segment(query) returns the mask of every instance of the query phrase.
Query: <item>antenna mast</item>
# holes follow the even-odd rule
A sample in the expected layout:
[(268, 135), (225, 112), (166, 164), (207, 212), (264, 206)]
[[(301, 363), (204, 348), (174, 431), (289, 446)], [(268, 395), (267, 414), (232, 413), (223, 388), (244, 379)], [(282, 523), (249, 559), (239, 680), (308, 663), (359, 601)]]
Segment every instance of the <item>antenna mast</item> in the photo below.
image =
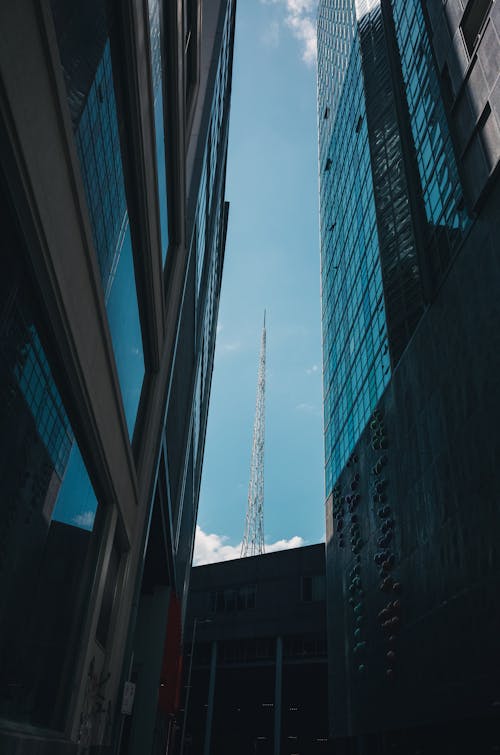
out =
[(264, 495), (264, 446), (265, 424), (265, 378), (266, 356), (266, 314), (264, 310), (264, 316), (258, 372), (256, 406), (254, 425), (249, 486), (245, 530), (241, 548), (241, 557), (264, 554), (264, 519), (263, 515)]

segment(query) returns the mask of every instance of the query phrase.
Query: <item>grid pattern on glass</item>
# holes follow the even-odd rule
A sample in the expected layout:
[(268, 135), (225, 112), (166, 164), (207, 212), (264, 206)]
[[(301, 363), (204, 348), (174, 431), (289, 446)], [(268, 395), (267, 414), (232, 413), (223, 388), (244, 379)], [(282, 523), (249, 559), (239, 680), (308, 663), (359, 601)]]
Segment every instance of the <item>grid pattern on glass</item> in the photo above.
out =
[(203, 400), (207, 394), (209, 386), (209, 355), (211, 352), (211, 346), (210, 342), (213, 330), (215, 310), (215, 300), (217, 292), (217, 282), (220, 272), (220, 255), (219, 253), (221, 240), (222, 198), (219, 202), (215, 229), (212, 240), (212, 252), (210, 258), (210, 265), (208, 279), (206, 303), (203, 324), (203, 344), (201, 352), (201, 356), (202, 362), (201, 367), (202, 395)]
[[(197, 271), (197, 292), (198, 294), (206, 255), (213, 248), (207, 243), (206, 234), (210, 232), (208, 225), (214, 199), (214, 186), (217, 173), (223, 165), (220, 160), (221, 146), (221, 140), (223, 136), (227, 96), (228, 92), (231, 25), (233, 21), (233, 2), (228, 3), (224, 22), (221, 52), (219, 57), (211, 109), (210, 122), (203, 160), (203, 169), (198, 196), (196, 213), (197, 253), (196, 267)], [(223, 201), (218, 197), (217, 202)]]
[(470, 221), (464, 206), (463, 194), (433, 57), (420, 0), (391, 0), (412, 132), (415, 147), (425, 209), (429, 227), (432, 254), (431, 263), (434, 273), (438, 276), (446, 269), (453, 251), (457, 248)]
[(208, 276), (202, 321), (201, 345), (199, 351), (199, 361), (194, 404), (194, 443), (195, 463), (198, 459), (199, 444), (204, 442), (199, 433), (202, 410), (204, 405), (208, 400), (211, 379), (210, 356), (213, 352), (214, 329), (218, 283), (221, 273), (221, 245), (223, 241), (224, 207), (223, 181), (219, 189), (219, 195), (216, 201), (216, 214), (214, 228), (211, 240), (211, 249)]
[(127, 209), (112, 69), (110, 43), (108, 39), (98, 67), (75, 135), (100, 271), (127, 424), (130, 437), (133, 433), (144, 375), (144, 361), (142, 339), (135, 282), (131, 236)]
[(224, 202), (227, 137), (229, 69), (234, 3), (230, 2), (227, 6), (224, 22), (222, 43), (215, 80), (211, 109), (211, 116), (197, 201), (194, 246), (196, 253), (196, 291), (199, 295), (202, 272), (206, 269), (205, 295), (202, 302), (198, 300), (197, 319), (200, 325), (200, 346), (198, 352), (199, 361), (193, 407), (194, 419), (194, 463), (201, 463), (200, 451), (205, 440), (199, 429), (204, 427), (202, 415), (206, 411), (212, 371), (210, 361), (215, 341), (214, 322), (221, 269), (222, 244), (224, 240), (225, 206)]
[(149, 14), (151, 63), (154, 104), (157, 172), (158, 197), (159, 201), (162, 259), (164, 265), (169, 241), (168, 226), (168, 202), (166, 170), (165, 139), (165, 127), (163, 113), (163, 88), (161, 42), (160, 7), (159, 0), (148, 0)]
[(325, 451), (325, 483), (328, 496), (362, 431), (390, 376), (387, 330), (383, 293), (364, 96), (361, 58), (354, 3), (343, 0), (321, 0), (318, 17), (318, 93), (322, 309)]
[(209, 161), (210, 166), (209, 195), (209, 211), (211, 207), (214, 183), (216, 172), (219, 145), (222, 134), (223, 119), (225, 112), (224, 106), (226, 98), (229, 68), (230, 40), (230, 33), (232, 18), (232, 11), (233, 5), (229, 2), (226, 14), (224, 25), (222, 45), (218, 63), (218, 68), (215, 83), (212, 107), (209, 140), (209, 152), (210, 156)]
[(19, 311), (10, 323), (10, 337), (24, 344), (14, 367), (14, 374), (35, 422), (37, 431), (51, 458), (58, 475), (62, 480), (73, 442), (73, 435), (59, 394), (53, 382), (48, 364), (37, 333), (33, 326), (26, 326)]
[(110, 292), (128, 222), (123, 171), (122, 167), (116, 108), (113, 85), (110, 44), (108, 40), (75, 135), (79, 157), (83, 170), (83, 177), (106, 302)]
[(324, 104), (319, 109), (319, 117), (326, 122), (321, 124), (325, 141), (329, 142), (329, 138), (336, 118), (336, 111), (339, 104), (356, 28), (356, 19), (355, 8), (353, 0), (338, 0), (334, 2), (321, 2), (318, 14), (318, 42), (321, 46), (321, 65), (318, 64), (318, 92), (329, 96), (324, 98), (322, 103), (318, 100), (319, 105)]
[(416, 240), (414, 235), (412, 214), (410, 208), (410, 191), (406, 175), (403, 143), (390, 55), (390, 25), (384, 19), (380, 0), (358, 0), (358, 28), (363, 66), (365, 102), (376, 213), (391, 362), (393, 366), (397, 364), (423, 311), (422, 292)]
[(232, 588), (221, 589), (211, 592), (209, 597), (210, 601), (210, 613), (219, 613), (240, 611), (252, 609), (256, 608), (256, 601), (257, 585), (249, 585), (239, 586)]
[(196, 378), (194, 395), (193, 428), (193, 437), (194, 457), (195, 465), (198, 458), (200, 430), (202, 401), (201, 366), (199, 366), (197, 371)]
[(0, 717), (58, 731), (64, 728), (73, 664), (81, 638), (77, 628), (82, 627), (96, 562), (86, 559), (98, 504), (40, 340), (31, 309), (32, 293), (25, 284), (25, 274), (15, 280), (17, 259), (9, 259), (6, 268), (7, 292), (0, 318), (0, 393), (3, 399), (0, 414), (0, 491), (4, 509), (0, 533), (0, 614), (2, 618), (0, 637)]
[(207, 151), (206, 149), (197, 201), (195, 230), (196, 236), (196, 264), (197, 286), (197, 292), (199, 293), (204, 261), (205, 260), (206, 240), (207, 210), (207, 161), (206, 159)]

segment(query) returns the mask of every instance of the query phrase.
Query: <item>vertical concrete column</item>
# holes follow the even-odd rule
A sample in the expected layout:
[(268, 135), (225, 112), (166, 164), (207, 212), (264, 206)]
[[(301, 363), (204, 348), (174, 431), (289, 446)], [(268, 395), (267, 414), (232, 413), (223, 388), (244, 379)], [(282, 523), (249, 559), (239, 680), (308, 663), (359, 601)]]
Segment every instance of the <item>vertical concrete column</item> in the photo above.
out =
[(208, 703), (204, 742), (203, 755), (209, 755), (210, 751), (212, 726), (214, 705), (215, 686), (217, 657), (217, 640), (212, 641), (211, 655), (210, 672), (208, 698)]
[(282, 697), (282, 676), (283, 654), (283, 644), (282, 637), (278, 635), (276, 643), (276, 673), (275, 678), (274, 725), (274, 755), (280, 755), (281, 739), (281, 719)]
[(169, 587), (156, 588), (154, 595), (145, 595), (141, 598), (136, 629), (134, 665), (138, 672), (138, 677), (132, 717), (132, 726), (129, 750), (129, 755), (143, 755), (152, 751), (157, 710), (161, 668), (167, 627), (168, 610), (171, 591)]

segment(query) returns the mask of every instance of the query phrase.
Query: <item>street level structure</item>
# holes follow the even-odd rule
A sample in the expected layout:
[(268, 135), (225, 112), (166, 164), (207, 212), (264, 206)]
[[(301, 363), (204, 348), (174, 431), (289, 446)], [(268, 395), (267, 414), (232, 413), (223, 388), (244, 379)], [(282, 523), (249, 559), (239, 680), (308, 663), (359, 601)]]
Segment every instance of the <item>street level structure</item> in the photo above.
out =
[(187, 638), (192, 631), (192, 673), (187, 673), (183, 710), (186, 732), (183, 755), (256, 755), (289, 755), (300, 752), (318, 755), (329, 752), (327, 725), (327, 680), (324, 548), (321, 544), (227, 561), (193, 568), (187, 618)]

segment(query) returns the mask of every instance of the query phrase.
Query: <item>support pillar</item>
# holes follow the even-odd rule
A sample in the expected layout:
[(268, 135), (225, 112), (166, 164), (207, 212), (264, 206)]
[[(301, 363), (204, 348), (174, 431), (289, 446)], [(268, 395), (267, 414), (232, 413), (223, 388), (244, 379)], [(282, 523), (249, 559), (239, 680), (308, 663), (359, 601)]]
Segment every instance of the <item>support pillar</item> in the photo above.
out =
[(162, 587), (156, 589), (153, 595), (142, 595), (139, 609), (135, 640), (134, 668), (138, 673), (137, 684), (132, 717), (130, 741), (128, 753), (132, 755), (143, 755), (152, 751), (158, 703), (158, 693), (160, 685), (160, 674), (164, 650), (169, 602), (171, 593), (170, 588)]
[(203, 755), (210, 755), (211, 737), (214, 703), (216, 672), (217, 656), (217, 640), (212, 641), (211, 655), (210, 672), (208, 698), (208, 703), (205, 733)]
[(278, 635), (276, 642), (276, 666), (275, 687), (274, 716), (274, 755), (280, 755), (281, 739), (281, 727), (282, 689), (282, 676), (283, 654), (283, 644), (282, 637)]

